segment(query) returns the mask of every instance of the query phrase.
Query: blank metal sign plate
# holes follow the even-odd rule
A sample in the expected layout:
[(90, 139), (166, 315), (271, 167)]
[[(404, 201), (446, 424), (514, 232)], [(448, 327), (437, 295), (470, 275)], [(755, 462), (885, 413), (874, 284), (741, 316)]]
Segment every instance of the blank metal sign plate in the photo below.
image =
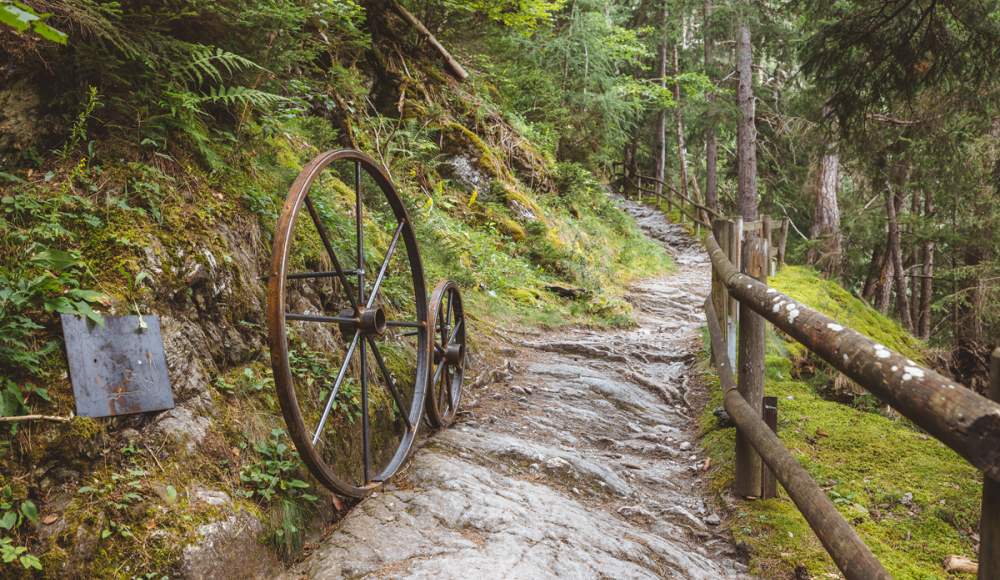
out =
[(63, 314), (62, 321), (70, 375), (75, 395), (77, 414), (84, 417), (100, 417), (172, 409), (174, 406), (158, 316), (142, 316), (148, 329), (141, 329), (139, 316), (103, 316), (105, 328), (83, 317)]

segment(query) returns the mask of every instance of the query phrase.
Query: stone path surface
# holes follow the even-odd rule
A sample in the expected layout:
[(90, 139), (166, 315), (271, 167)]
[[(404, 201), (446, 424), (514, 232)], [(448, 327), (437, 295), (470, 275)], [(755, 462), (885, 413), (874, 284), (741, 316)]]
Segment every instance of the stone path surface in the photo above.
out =
[(628, 294), (640, 327), (627, 331), (573, 330), (542, 334), (524, 330), (510, 343), (496, 348), (505, 359), (493, 383), (469, 391), (458, 424), (425, 441), (405, 473), (406, 483), (361, 503), (295, 572), (311, 580), (363, 578), (406, 579), (749, 579), (726, 536), (716, 532), (719, 519), (700, 491), (703, 460), (692, 434), (686, 397), (704, 315), (700, 306), (710, 287), (710, 262), (699, 244), (653, 209), (623, 200), (620, 205), (674, 256), (677, 273), (636, 283)]

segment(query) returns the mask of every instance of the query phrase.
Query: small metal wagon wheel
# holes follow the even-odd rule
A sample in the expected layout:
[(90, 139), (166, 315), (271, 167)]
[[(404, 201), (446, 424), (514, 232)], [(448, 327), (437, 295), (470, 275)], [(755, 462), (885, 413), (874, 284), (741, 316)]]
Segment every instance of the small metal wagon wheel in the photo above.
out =
[[(418, 430), (428, 381), (431, 342), (425, 278), (412, 222), (390, 178), (374, 160), (355, 150), (339, 150), (320, 154), (301, 171), (290, 190), (276, 228), (268, 279), (267, 317), (271, 364), (282, 413), (299, 455), (313, 475), (329, 489), (353, 497), (363, 497), (383, 485), (406, 459)], [(312, 344), (338, 344), (338, 332), (344, 346), (325, 353)], [(381, 265), (376, 273), (366, 271), (366, 261)], [(295, 229), (301, 211), (311, 218)], [(406, 253), (397, 251), (401, 241)]]
[(431, 381), (426, 402), (427, 417), (434, 428), (445, 428), (455, 419), (461, 398), (466, 352), (466, 324), (461, 296), (457, 285), (452, 281), (441, 281), (436, 285), (430, 300), (429, 317), (433, 326), (432, 333), (433, 344), (432, 349)]

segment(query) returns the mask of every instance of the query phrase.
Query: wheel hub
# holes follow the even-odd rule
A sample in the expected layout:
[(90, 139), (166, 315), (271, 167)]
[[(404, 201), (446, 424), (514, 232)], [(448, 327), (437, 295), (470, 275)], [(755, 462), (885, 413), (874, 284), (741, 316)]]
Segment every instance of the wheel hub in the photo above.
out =
[(342, 323), (338, 325), (345, 341), (351, 340), (355, 331), (360, 330), (363, 335), (381, 335), (385, 333), (387, 319), (383, 309), (379, 307), (361, 309), (360, 317), (355, 318), (353, 309), (345, 309), (339, 312), (339, 317), (344, 318), (354, 318), (358, 322), (350, 323)]

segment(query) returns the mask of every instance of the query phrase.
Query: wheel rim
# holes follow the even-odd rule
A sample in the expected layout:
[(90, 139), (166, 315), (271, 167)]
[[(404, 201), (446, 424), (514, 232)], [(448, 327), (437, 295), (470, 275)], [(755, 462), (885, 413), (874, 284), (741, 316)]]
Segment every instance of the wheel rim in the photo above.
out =
[[(430, 345), (426, 285), (412, 222), (399, 195), (388, 176), (376, 162), (358, 151), (340, 150), (320, 154), (303, 169), (291, 187), (276, 228), (268, 281), (268, 333), (274, 382), (284, 418), (299, 455), (312, 474), (329, 489), (359, 498), (377, 489), (391, 477), (406, 459), (418, 430), (426, 390)], [(329, 391), (317, 397), (311, 381), (303, 386), (302, 373), (293, 374), (290, 362), (289, 328), (295, 328), (295, 333), (310, 325), (324, 325), (327, 329), (338, 328), (344, 338), (345, 352)], [(317, 180), (325, 185), (324, 169), (354, 176), (354, 221), (353, 270), (347, 269), (351, 252), (335, 247), (333, 239), (310, 192)], [(296, 223), (303, 208), (312, 225), (308, 226), (321, 243), (320, 264), (324, 254), (331, 265), (326, 271), (288, 273), (300, 252), (293, 251), (308, 233), (296, 235)], [(291, 312), (289, 282), (306, 285), (308, 279), (329, 281), (333, 289), (326, 304), (321, 304), (322, 315)], [(379, 234), (379, 227), (394, 220), (382, 234), (392, 230), (391, 239), (379, 260), (378, 276), (366, 272), (366, 230)], [(402, 306), (387, 313), (391, 300), (379, 305), (391, 286), (401, 286)], [(412, 353), (412, 369), (393, 374), (387, 361), (402, 361)], [(393, 263), (403, 266), (404, 274), (392, 276)], [(412, 339), (402, 342), (404, 328)], [(344, 226), (339, 233), (348, 238)], [(399, 241), (406, 253), (399, 252)]]
[(466, 351), (466, 324), (461, 296), (457, 285), (452, 281), (442, 281), (437, 284), (430, 299), (429, 318), (433, 327), (431, 334), (431, 365), (428, 372), (428, 395), (426, 399), (427, 416), (432, 425), (437, 428), (447, 427), (455, 418), (461, 399)]

